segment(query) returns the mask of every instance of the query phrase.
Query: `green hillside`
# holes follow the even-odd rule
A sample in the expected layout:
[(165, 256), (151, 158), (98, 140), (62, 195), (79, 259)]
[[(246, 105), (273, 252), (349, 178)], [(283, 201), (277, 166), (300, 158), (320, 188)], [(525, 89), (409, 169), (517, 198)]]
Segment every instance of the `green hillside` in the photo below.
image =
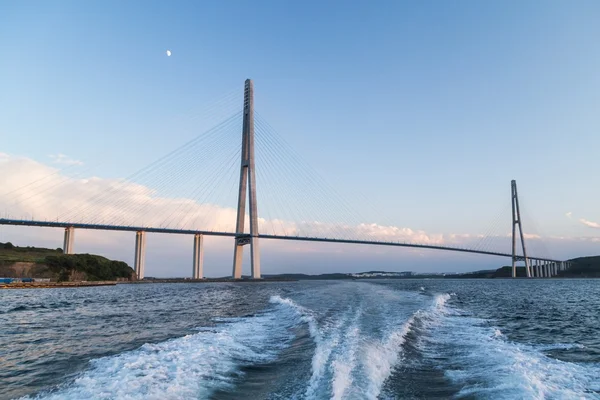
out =
[(101, 256), (89, 254), (81, 254), (67, 255), (63, 254), (62, 249), (51, 249), (31, 247), (18, 247), (8, 243), (0, 243), (0, 277), (16, 277), (49, 278), (58, 281), (79, 281), (83, 280), (92, 281), (116, 280), (120, 278), (133, 279), (134, 275), (134, 270), (124, 262), (111, 260)]
[(17, 262), (26, 262), (43, 263), (47, 256), (62, 255), (63, 252), (61, 248), (56, 249), (38, 248), (29, 246), (25, 247), (18, 247), (9, 242), (5, 243), (0, 243), (0, 264), (3, 264)]

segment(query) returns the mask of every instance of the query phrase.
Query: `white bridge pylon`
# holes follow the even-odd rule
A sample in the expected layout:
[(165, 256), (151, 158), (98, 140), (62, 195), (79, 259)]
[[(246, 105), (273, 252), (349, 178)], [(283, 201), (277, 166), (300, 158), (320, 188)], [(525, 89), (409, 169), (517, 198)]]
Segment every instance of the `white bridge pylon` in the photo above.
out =
[[(254, 91), (252, 79), (245, 80), (243, 112), (242, 143), (240, 177), (238, 200), (236, 230), (232, 277), (239, 280), (242, 276), (243, 245), (250, 244), (251, 271), (252, 278), (260, 280), (260, 255), (258, 233), (258, 217), (257, 212), (254, 137)], [(244, 233), (246, 197), (248, 197), (249, 205), (249, 234)]]

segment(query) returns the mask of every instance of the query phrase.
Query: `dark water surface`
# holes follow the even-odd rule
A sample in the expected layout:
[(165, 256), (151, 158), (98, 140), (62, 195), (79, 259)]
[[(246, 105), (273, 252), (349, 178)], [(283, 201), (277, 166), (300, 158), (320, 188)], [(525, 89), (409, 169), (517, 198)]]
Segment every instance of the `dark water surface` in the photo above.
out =
[(490, 399), (600, 399), (600, 280), (553, 280), (455, 280), (323, 281), (312, 282), (119, 285), (115, 287), (0, 291), (0, 398), (101, 399), (427, 399), (439, 398)]

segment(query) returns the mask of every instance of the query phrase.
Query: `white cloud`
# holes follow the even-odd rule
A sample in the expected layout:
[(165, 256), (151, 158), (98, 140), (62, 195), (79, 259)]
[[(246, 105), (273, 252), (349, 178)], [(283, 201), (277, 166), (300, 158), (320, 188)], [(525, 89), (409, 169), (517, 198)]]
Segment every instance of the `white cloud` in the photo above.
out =
[[(118, 180), (94, 177), (83, 179), (70, 178), (56, 173), (56, 169), (26, 158), (8, 157), (0, 160), (0, 185), (9, 196), (0, 196), (0, 209), (11, 214), (12, 218), (71, 221), (75, 222), (137, 226), (165, 227), (182, 229), (233, 232), (235, 228), (236, 209), (207, 203), (201, 204), (187, 198), (167, 198), (158, 196), (153, 189), (136, 183), (125, 183)], [(434, 234), (405, 227), (364, 223), (355, 226), (308, 221), (295, 222), (277, 219), (269, 220), (261, 218), (259, 222), (260, 232), (264, 234), (354, 239), (439, 245), (450, 245), (480, 238), (481, 236), (465, 234)], [(59, 155), (57, 159), (65, 161), (65, 156)]]
[(568, 217), (570, 220), (572, 217), (572, 212), (568, 211), (570, 212), (568, 212), (565, 214), (567, 218)]
[(526, 239), (541, 239), (541, 236), (537, 234), (530, 234), (524, 233), (525, 240)]
[(589, 221), (585, 219), (582, 218), (578, 220), (585, 225), (592, 228), (600, 229), (600, 224), (596, 222)]
[[(0, 211), (3, 217), (7, 212), (12, 218), (48, 220), (68, 220), (74, 222), (99, 223), (234, 232), (236, 212), (234, 208), (205, 203), (201, 204), (187, 198), (168, 198), (159, 196), (154, 189), (135, 183), (124, 183), (118, 180), (93, 177), (82, 179), (71, 178), (61, 174), (56, 168), (26, 158), (4, 155), (0, 159)], [(370, 223), (363, 223), (356, 225), (337, 225), (314, 221), (291, 221), (260, 218), (259, 223), (261, 233), (277, 235), (325, 237), (464, 247), (472, 247), (481, 242), (483, 235), (454, 233), (449, 234), (435, 233), (403, 227)], [(364, 251), (365, 255), (376, 257), (376, 249), (370, 247), (266, 240), (260, 245), (267, 249), (264, 256), (287, 253), (300, 254), (308, 258), (313, 252), (316, 256), (347, 257), (347, 253), (357, 254)], [(130, 233), (86, 231), (77, 231), (75, 248), (87, 251), (107, 251), (130, 262), (132, 257), (133, 238)], [(191, 248), (188, 238), (175, 235), (162, 236), (147, 251), (160, 251), (170, 256), (169, 260), (180, 259), (185, 266), (189, 263)], [(217, 277), (227, 275), (229, 269), (233, 238), (210, 238), (211, 244), (206, 246), (208, 255), (218, 253), (224, 261), (219, 268), (227, 268), (227, 273), (218, 268)], [(61, 230), (5, 227), (5, 231), (27, 233), (27, 237), (61, 246), (62, 237)], [(508, 237), (498, 235), (484, 245), (489, 249), (509, 252)], [(400, 254), (391, 248), (382, 248), (382, 254)], [(171, 274), (170, 265), (160, 265), (167, 275)], [(286, 257), (286, 263), (297, 262), (294, 258)], [(538, 235), (525, 235), (529, 239), (539, 239)], [(22, 245), (31, 244), (24, 240)]]
[(58, 154), (54, 155), (49, 155), (49, 157), (54, 161), (52, 162), (56, 164), (71, 165), (83, 165), (82, 161), (71, 158), (66, 155), (62, 154)]

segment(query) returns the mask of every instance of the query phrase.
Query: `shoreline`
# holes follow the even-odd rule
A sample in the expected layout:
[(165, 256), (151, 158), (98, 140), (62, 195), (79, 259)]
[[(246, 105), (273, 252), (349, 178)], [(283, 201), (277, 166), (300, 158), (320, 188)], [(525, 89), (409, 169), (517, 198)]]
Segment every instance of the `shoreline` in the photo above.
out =
[[(431, 278), (412, 278), (373, 278), (351, 279), (269, 279), (244, 279), (236, 280), (229, 278), (182, 279), (162, 279), (139, 281), (90, 281), (68, 282), (17, 282), (0, 284), (0, 290), (5, 289), (31, 289), (64, 288), (94, 287), (101, 286), (112, 286), (130, 284), (136, 285), (141, 284), (185, 283), (193, 284), (198, 283), (253, 283), (276, 282), (320, 281), (324, 280), (341, 281), (354, 281), (401, 280), (434, 280)], [(542, 280), (544, 281), (556, 279), (599, 279), (599, 277), (559, 277), (534, 279), (521, 277), (513, 278), (508, 277), (486, 278), (447, 278), (437, 278), (436, 280), (505, 280)]]
[(164, 279), (138, 280), (136, 281), (121, 281), (117, 284), (142, 284), (165, 283), (218, 283), (222, 282), (229, 283), (249, 283), (272, 282), (292, 282), (299, 281), (299, 279), (285, 278), (275, 278), (247, 279), (218, 278), (190, 279), (177, 279), (179, 278), (171, 279), (166, 278)]
[(83, 281), (81, 282), (14, 282), (12, 283), (0, 284), (0, 289), (32, 289), (55, 288), (74, 288), (81, 287), (104, 286), (115, 286), (117, 283), (117, 281)]

